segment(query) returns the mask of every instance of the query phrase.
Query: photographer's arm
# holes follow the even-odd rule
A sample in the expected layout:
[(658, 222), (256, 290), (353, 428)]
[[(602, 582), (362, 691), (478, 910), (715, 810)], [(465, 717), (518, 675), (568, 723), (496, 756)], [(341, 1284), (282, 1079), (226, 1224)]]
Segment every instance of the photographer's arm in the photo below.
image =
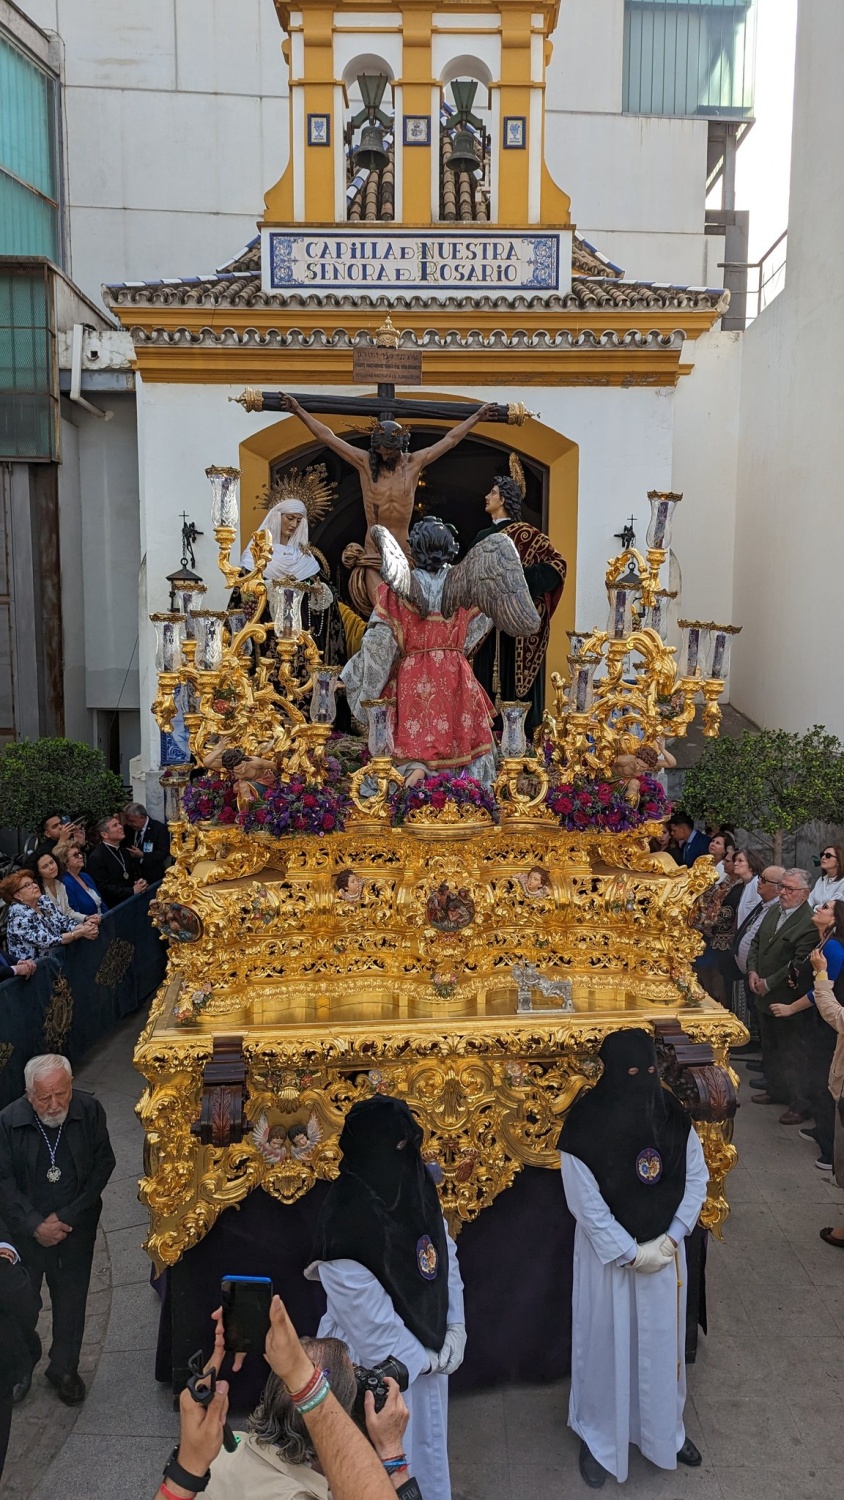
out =
[[(219, 1382), (209, 1406), (203, 1406), (195, 1401), (188, 1390), (182, 1391), (180, 1398), (180, 1437), (176, 1455), (180, 1469), (200, 1480), (204, 1477), (222, 1447), (224, 1426), (228, 1407), (228, 1387), (226, 1382)], [(190, 1500), (199, 1491), (166, 1476), (155, 1493), (154, 1500)]]
[[(394, 1490), (375, 1452), (331, 1392), (310, 1411), (301, 1414), (312, 1439), (333, 1500), (393, 1500)], [(265, 1357), (273, 1370), (291, 1392), (303, 1391), (314, 1374), (314, 1365), (301, 1344), (280, 1298), (275, 1295), (270, 1309), (271, 1325), (265, 1348)]]

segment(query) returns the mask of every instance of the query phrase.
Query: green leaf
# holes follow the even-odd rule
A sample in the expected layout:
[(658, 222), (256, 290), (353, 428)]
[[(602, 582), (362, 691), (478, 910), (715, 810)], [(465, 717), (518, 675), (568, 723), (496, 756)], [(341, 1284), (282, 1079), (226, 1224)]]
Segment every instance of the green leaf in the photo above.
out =
[(35, 832), (44, 816), (53, 810), (92, 822), (119, 809), (125, 801), (125, 790), (121, 779), (107, 768), (101, 752), (83, 743), (62, 739), (45, 738), (35, 741), (20, 741), (7, 745), (0, 756), (0, 825)]
[(813, 820), (830, 823), (844, 822), (844, 745), (821, 725), (815, 725), (803, 735), (780, 730), (746, 731), (740, 738), (709, 741), (696, 765), (686, 773), (682, 802), (695, 818), (768, 834), (791, 833)]

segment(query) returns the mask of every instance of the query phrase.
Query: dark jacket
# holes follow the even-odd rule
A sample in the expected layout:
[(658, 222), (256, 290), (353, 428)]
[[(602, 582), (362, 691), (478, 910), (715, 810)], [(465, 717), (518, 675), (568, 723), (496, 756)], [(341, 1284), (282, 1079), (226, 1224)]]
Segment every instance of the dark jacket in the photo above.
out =
[(812, 919), (812, 909), (808, 902), (794, 909), (777, 931), (777, 925), (781, 909), (778, 901), (767, 913), (752, 941), (748, 954), (747, 969), (748, 975), (754, 972), (767, 982), (769, 992), (765, 995), (755, 994), (754, 1001), (758, 1010), (769, 1014), (771, 1003), (792, 1003), (796, 993), (787, 985), (789, 966), (805, 958), (818, 942), (818, 934)]
[(694, 864), (697, 858), (708, 853), (710, 840), (706, 835), (698, 830), (694, 829), (682, 847), (679, 854), (679, 862), (683, 865), (689, 867)]
[(125, 852), (124, 844), (119, 844), (115, 852), (101, 842), (92, 849), (87, 859), (87, 870), (108, 907), (113, 908), (133, 895), (135, 882), (144, 877), (137, 866), (141, 863)]
[[(0, 1399), (10, 1396), (15, 1383), (23, 1377), (40, 1357), (41, 1347), (36, 1331), (40, 1302), (24, 1266), (19, 1262), (14, 1266), (4, 1257), (0, 1257)], [(17, 1250), (14, 1238), (4, 1222), (0, 1218), (0, 1243), (10, 1244)]]
[[(0, 1212), (19, 1251), (22, 1241), (32, 1239), (44, 1216), (32, 1204), (27, 1195), (36, 1167), (41, 1140), (32, 1107), (25, 1095), (0, 1111)], [(62, 1220), (73, 1227), (94, 1227), (99, 1219), (102, 1192), (115, 1168), (115, 1159), (108, 1136), (105, 1112), (97, 1099), (74, 1088), (63, 1133), (73, 1157), (79, 1188), (77, 1199), (61, 1210)]]
[(5, 953), (0, 950), (0, 982), (16, 977), (14, 973), (13, 960)]
[(143, 830), (128, 829), (125, 844), (142, 850), (145, 845), (152, 845), (151, 850), (143, 855), (140, 861), (129, 855), (135, 870), (135, 878), (143, 878), (150, 884), (159, 881), (172, 860), (170, 854), (170, 836), (166, 825), (149, 817)]

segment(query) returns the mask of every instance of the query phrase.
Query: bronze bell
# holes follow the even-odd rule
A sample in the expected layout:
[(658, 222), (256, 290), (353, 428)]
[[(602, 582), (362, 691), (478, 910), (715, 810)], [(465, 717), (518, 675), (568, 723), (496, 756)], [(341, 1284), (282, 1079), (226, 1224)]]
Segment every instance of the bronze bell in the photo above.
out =
[(382, 127), (376, 122), (370, 121), (363, 126), (359, 144), (353, 153), (353, 160), (356, 168), (377, 171), (381, 170), (389, 164), (389, 156), (384, 147)]
[(466, 127), (459, 127), (454, 131), (452, 147), (452, 152), (445, 162), (445, 166), (456, 173), (475, 171), (479, 169), (480, 163), (475, 148), (475, 137)]

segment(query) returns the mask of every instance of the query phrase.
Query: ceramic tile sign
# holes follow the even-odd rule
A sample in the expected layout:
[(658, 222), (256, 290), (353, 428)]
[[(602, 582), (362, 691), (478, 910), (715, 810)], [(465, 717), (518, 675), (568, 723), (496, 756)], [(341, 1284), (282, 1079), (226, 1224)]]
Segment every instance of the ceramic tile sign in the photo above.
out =
[(364, 293), (422, 295), (432, 299), (560, 295), (571, 290), (571, 231), (562, 230), (503, 230), (494, 227), (416, 231), (350, 225), (345, 228), (267, 228), (262, 231), (262, 285), (265, 292), (281, 295)]

